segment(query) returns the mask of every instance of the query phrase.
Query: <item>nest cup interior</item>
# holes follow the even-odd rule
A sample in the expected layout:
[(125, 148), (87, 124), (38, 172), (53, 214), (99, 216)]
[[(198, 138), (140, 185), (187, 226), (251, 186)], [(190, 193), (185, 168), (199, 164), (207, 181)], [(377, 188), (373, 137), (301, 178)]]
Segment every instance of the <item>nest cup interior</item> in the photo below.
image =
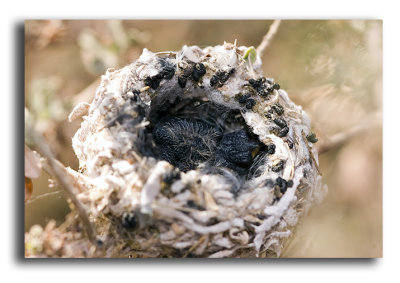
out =
[(143, 139), (140, 140), (141, 144), (136, 146), (142, 156), (151, 156), (159, 160), (165, 160), (181, 171), (198, 170), (206, 174), (214, 174), (229, 175), (241, 180), (251, 177), (249, 173), (255, 158), (260, 154), (266, 151), (266, 146), (258, 141), (257, 136), (252, 133), (246, 124), (239, 109), (232, 109), (225, 106), (208, 101), (207, 96), (204, 90), (194, 97), (190, 98), (184, 98), (180, 95), (181, 87), (177, 84), (175, 88), (163, 89), (163, 84), (156, 89), (158, 93), (144, 112), (148, 114), (146, 118), (150, 123), (143, 131)]

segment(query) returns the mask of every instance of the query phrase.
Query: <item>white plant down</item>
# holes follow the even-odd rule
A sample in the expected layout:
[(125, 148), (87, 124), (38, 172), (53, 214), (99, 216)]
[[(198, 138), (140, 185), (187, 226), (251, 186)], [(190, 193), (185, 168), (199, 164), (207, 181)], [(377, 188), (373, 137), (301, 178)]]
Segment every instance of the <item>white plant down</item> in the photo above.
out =
[[(153, 53), (145, 49), (137, 61), (119, 70), (109, 69), (102, 79), (91, 105), (79, 104), (69, 117), (73, 120), (84, 114), (80, 128), (73, 138), (73, 148), (79, 160), (81, 174), (75, 172), (76, 180), (83, 189), (78, 196), (92, 216), (97, 230), (110, 246), (125, 243), (124, 249), (114, 256), (137, 256), (152, 257), (165, 256), (166, 250), (173, 250), (178, 256), (217, 257), (279, 257), (282, 249), (293, 228), (313, 203), (325, 195), (326, 187), (322, 183), (318, 167), (318, 154), (315, 147), (304, 137), (311, 133), (310, 120), (301, 107), (293, 103), (286, 92), (278, 87), (272, 88), (268, 95), (258, 95), (249, 82), (263, 77), (261, 59), (252, 53), (248, 47), (225, 43), (218, 46), (201, 49), (196, 46), (184, 46), (181, 51)], [(239, 112), (249, 132), (264, 145), (276, 145), (273, 153), (258, 153), (251, 167), (258, 172), (239, 178), (227, 168), (221, 168), (223, 174), (209, 173), (206, 162), (193, 169), (176, 173), (174, 166), (168, 162), (143, 153), (146, 142), (145, 129), (153, 123), (151, 116), (157, 107), (177, 107), (169, 112), (178, 112), (186, 106), (184, 102), (193, 100), (214, 104)], [(129, 211), (137, 215), (138, 227), (130, 230), (116, 224)], [(200, 64), (205, 67), (205, 72), (198, 78), (187, 73)], [(287, 132), (282, 134), (273, 119), (279, 118), (286, 122)], [(168, 61), (170, 73), (160, 76), (163, 67), (159, 60)], [(248, 90), (252, 90), (251, 104), (239, 100)], [(229, 74), (222, 84), (214, 84), (218, 73)], [(280, 193), (276, 181), (278, 177), (284, 180), (285, 187)], [(276, 84), (273, 79), (264, 78), (262, 82), (271, 87)], [(282, 107), (280, 115), (272, 111), (274, 104)], [(180, 176), (165, 181), (172, 174)], [(182, 104), (172, 104), (178, 99)], [(281, 168), (275, 169), (280, 164)]]

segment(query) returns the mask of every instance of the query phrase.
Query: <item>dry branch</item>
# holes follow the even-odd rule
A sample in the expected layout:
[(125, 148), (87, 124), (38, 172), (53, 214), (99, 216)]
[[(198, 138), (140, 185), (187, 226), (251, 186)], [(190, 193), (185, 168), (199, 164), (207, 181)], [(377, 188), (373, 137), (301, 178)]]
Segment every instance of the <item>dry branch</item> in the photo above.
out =
[(263, 54), (273, 38), (277, 32), (279, 28), (281, 21), (282, 20), (274, 20), (274, 21), (271, 25), (267, 33), (263, 38), (256, 50), (259, 57), (262, 58)]
[(342, 132), (340, 132), (332, 136), (317, 146), (318, 152), (320, 155), (328, 151), (338, 147), (348, 142), (353, 138), (373, 129), (381, 125), (379, 121), (381, 121), (380, 114), (376, 114), (365, 120), (365, 122), (359, 125), (356, 125)]
[(36, 131), (31, 127), (27, 124), (27, 129), (30, 135), (39, 149), (40, 153), (47, 159), (47, 164), (45, 164), (44, 169), (50, 173), (57, 181), (65, 191), (75, 206), (84, 228), (90, 241), (94, 244), (96, 243), (96, 234), (93, 226), (89, 219), (88, 213), (76, 196), (76, 190), (71, 180), (67, 170), (63, 164), (54, 158), (50, 148), (44, 138)]

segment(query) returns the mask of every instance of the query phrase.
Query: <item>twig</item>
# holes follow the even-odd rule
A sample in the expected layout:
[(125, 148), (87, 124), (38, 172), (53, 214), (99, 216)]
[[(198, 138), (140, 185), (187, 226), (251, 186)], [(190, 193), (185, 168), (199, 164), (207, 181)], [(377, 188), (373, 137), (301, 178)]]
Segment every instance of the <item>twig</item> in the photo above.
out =
[(274, 21), (271, 25), (267, 33), (263, 38), (262, 41), (257, 48), (256, 51), (259, 57), (261, 58), (266, 49), (277, 32), (281, 22), (281, 20), (274, 20)]
[(98, 78), (91, 83), (81, 91), (73, 96), (72, 101), (72, 105), (74, 105), (74, 106), (82, 102), (86, 102), (89, 103), (93, 98), (96, 92), (97, 87), (100, 85), (101, 79), (102, 78)]
[(79, 216), (82, 221), (85, 230), (90, 241), (96, 246), (96, 234), (93, 226), (89, 218), (88, 214), (86, 210), (78, 199), (75, 195), (75, 189), (69, 177), (63, 164), (54, 158), (50, 148), (44, 139), (41, 134), (36, 131), (28, 125), (26, 125), (28, 133), (32, 138), (35, 143), (38, 147), (42, 156), (46, 158), (49, 166), (48, 171), (51, 171), (51, 175), (55, 177), (57, 181), (65, 191), (75, 206), (77, 210)]
[(381, 120), (379, 114), (378, 114), (373, 117), (367, 120), (361, 125), (357, 125), (345, 131), (336, 134), (332, 136), (327, 140), (323, 142), (317, 146), (318, 154), (322, 154), (328, 151), (338, 147), (347, 142), (356, 136), (368, 131), (379, 125)]
[(207, 235), (202, 235), (196, 243), (183, 255), (183, 258), (185, 258), (195, 249), (202, 243), (204, 242), (204, 241), (207, 237)]

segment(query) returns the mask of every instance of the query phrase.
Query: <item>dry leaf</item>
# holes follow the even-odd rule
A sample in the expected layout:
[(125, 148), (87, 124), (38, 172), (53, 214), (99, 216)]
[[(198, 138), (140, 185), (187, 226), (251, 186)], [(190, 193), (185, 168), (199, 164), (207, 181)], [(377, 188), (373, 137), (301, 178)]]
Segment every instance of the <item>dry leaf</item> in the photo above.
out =
[(31, 198), (33, 191), (33, 186), (32, 182), (30, 178), (25, 177), (25, 202)]

